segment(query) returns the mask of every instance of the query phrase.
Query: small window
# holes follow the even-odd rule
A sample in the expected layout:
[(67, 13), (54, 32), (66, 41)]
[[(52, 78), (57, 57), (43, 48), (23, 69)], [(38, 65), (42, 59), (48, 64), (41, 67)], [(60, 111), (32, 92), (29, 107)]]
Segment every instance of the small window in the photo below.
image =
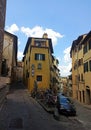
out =
[(35, 65), (33, 64), (32, 63), (31, 67), (34, 71), (35, 68)]
[(89, 40), (89, 51), (91, 48), (91, 40)]
[(29, 60), (30, 62), (30, 58), (29, 56)]
[(91, 72), (91, 59), (89, 62), (89, 69)]
[(81, 81), (83, 81), (83, 74), (81, 74)]
[(40, 75), (37, 76), (37, 81), (42, 81), (42, 76)]
[(79, 45), (78, 50), (81, 50), (82, 49), (82, 45)]
[(40, 41), (36, 41), (35, 44), (35, 46), (41, 47), (41, 42)]
[(42, 64), (40, 62), (38, 65), (38, 69), (42, 69)]
[(26, 61), (26, 66), (27, 64), (27, 59)]
[(88, 51), (87, 47), (87, 43), (84, 47), (84, 54), (87, 53), (87, 49)]
[(27, 69), (26, 72), (26, 78), (29, 78), (29, 73)]
[(88, 62), (84, 63), (84, 73), (87, 72), (88, 72)]
[(80, 73), (78, 76), (78, 81), (80, 81)]

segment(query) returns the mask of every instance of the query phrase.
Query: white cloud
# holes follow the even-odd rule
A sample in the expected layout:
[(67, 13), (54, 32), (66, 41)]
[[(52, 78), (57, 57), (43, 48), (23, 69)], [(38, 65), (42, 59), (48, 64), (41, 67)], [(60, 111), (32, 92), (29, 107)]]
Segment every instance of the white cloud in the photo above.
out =
[(6, 26), (6, 30), (11, 33), (13, 34), (18, 31), (19, 31), (19, 29), (17, 25), (15, 24), (10, 25), (12, 26)]
[(22, 60), (23, 56), (23, 52), (22, 51), (18, 51), (18, 60)]
[(61, 60), (62, 64), (61, 66), (61, 62), (59, 67), (61, 75), (62, 76), (67, 76), (71, 73), (70, 72), (72, 65), (70, 55), (70, 51), (71, 47), (66, 48), (63, 52), (64, 54), (64, 56), (62, 62)]
[(22, 44), (21, 43), (19, 39), (18, 40), (18, 45)]
[(63, 66), (60, 65), (59, 67), (61, 75), (62, 76), (66, 76), (70, 75), (71, 65), (71, 63), (66, 64), (68, 65), (61, 65)]
[(64, 60), (66, 63), (69, 62), (67, 63), (71, 62), (70, 53), (71, 46), (67, 48), (64, 50)]
[(57, 43), (58, 38), (62, 38), (64, 36), (60, 34), (61, 33), (56, 32), (51, 29), (45, 29), (45, 32), (48, 33), (48, 37), (51, 38), (52, 38), (53, 45), (56, 45)]
[(48, 38), (52, 38), (53, 46), (57, 44), (57, 42), (58, 38), (62, 38), (64, 36), (59, 33), (54, 31), (54, 30), (46, 28), (45, 30), (44, 28), (40, 26), (36, 26), (32, 28), (32, 29), (28, 27), (27, 28), (23, 27), (21, 27), (21, 31), (28, 37), (40, 37), (41, 38), (44, 33), (47, 33), (48, 34)]

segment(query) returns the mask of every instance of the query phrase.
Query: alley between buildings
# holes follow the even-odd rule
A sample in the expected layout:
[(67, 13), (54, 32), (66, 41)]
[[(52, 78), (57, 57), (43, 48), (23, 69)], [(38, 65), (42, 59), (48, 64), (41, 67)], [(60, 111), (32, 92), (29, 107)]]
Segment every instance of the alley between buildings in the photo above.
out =
[[(58, 121), (54, 119), (53, 115), (49, 113), (47, 113), (37, 101), (30, 96), (30, 94), (27, 89), (23, 88), (25, 89), (14, 89), (8, 93), (7, 98), (7, 99), (0, 112), (0, 130), (51, 130), (49, 129), (56, 130), (62, 130), (60, 129), (69, 130), (83, 130), (91, 130), (88, 128), (89, 129), (85, 129), (86, 127), (86, 125), (85, 125), (79, 121), (75, 121), (75, 122), (71, 119), (70, 118), (68, 119), (64, 118), (65, 120)], [(17, 87), (21, 85), (19, 83)], [(79, 110), (80, 114), (81, 114), (81, 109), (80, 112)], [(85, 110), (84, 111), (85, 113)]]

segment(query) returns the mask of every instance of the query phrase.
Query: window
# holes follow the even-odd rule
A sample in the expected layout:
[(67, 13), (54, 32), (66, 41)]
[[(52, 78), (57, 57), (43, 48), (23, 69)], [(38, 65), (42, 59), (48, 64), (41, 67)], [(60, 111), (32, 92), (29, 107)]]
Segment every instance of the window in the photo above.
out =
[(35, 44), (35, 46), (41, 47), (41, 42), (40, 41), (36, 41)]
[(81, 81), (83, 81), (83, 74), (81, 74)]
[(82, 49), (82, 45), (79, 45), (78, 48), (78, 50), (81, 50)]
[(27, 64), (27, 59), (26, 61), (26, 66)]
[(37, 54), (36, 52), (35, 56), (35, 60), (45, 60), (45, 54)]
[(91, 40), (89, 40), (89, 51), (91, 48)]
[(1, 72), (2, 76), (7, 76), (8, 74), (9, 68), (8, 68), (6, 59), (3, 59), (2, 63), (2, 67)]
[(88, 62), (84, 63), (84, 73), (87, 72), (88, 72)]
[(75, 76), (75, 84), (77, 84), (78, 80), (78, 78), (76, 74)]
[(81, 65), (83, 65), (83, 58), (81, 58)]
[(26, 78), (29, 78), (29, 73), (27, 69), (26, 72)]
[(42, 76), (40, 75), (37, 76), (37, 81), (42, 81)]
[(78, 81), (80, 81), (80, 73), (78, 76)]
[(85, 45), (84, 48), (84, 55), (87, 51), (87, 45)]
[(29, 56), (29, 60), (30, 62), (30, 58)]
[(43, 41), (39, 40), (41, 41), (38, 40), (35, 40), (34, 43), (35, 46), (40, 47), (46, 47), (46, 41), (41, 40)]
[(40, 62), (38, 65), (38, 69), (42, 69), (42, 64)]
[(82, 58), (78, 60), (78, 66), (84, 65), (83, 64), (83, 59)]
[(91, 59), (89, 62), (89, 69), (91, 72)]

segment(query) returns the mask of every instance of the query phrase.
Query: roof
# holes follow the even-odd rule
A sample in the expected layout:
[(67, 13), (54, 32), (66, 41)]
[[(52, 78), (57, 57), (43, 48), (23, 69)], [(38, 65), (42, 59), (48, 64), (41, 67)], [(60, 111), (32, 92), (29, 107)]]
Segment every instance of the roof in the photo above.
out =
[(83, 45), (91, 36), (91, 30), (86, 36), (82, 42)]
[(8, 35), (17, 39), (17, 36), (5, 30), (4, 33), (6, 33)]
[(41, 41), (41, 39), (45, 40), (45, 39), (49, 41), (49, 47), (51, 51), (51, 53), (53, 53), (52, 40), (49, 38), (40, 38), (30, 37), (28, 38), (24, 51), (23, 55), (24, 54), (25, 55), (27, 51), (30, 44), (31, 44), (31, 40), (34, 38), (35, 39), (40, 39)]
[(80, 36), (75, 40), (73, 41), (72, 46), (70, 52), (70, 56), (72, 52), (72, 51), (76, 46), (77, 45), (81, 43), (82, 44), (84, 44), (91, 36), (91, 31), (88, 32), (90, 33), (84, 34)]
[(82, 44), (83, 41), (87, 35), (88, 34), (82, 34), (84, 35), (80, 35), (77, 39), (73, 41), (72, 46), (70, 52), (70, 56), (72, 54), (72, 50), (74, 50), (74, 49), (78, 44)]

